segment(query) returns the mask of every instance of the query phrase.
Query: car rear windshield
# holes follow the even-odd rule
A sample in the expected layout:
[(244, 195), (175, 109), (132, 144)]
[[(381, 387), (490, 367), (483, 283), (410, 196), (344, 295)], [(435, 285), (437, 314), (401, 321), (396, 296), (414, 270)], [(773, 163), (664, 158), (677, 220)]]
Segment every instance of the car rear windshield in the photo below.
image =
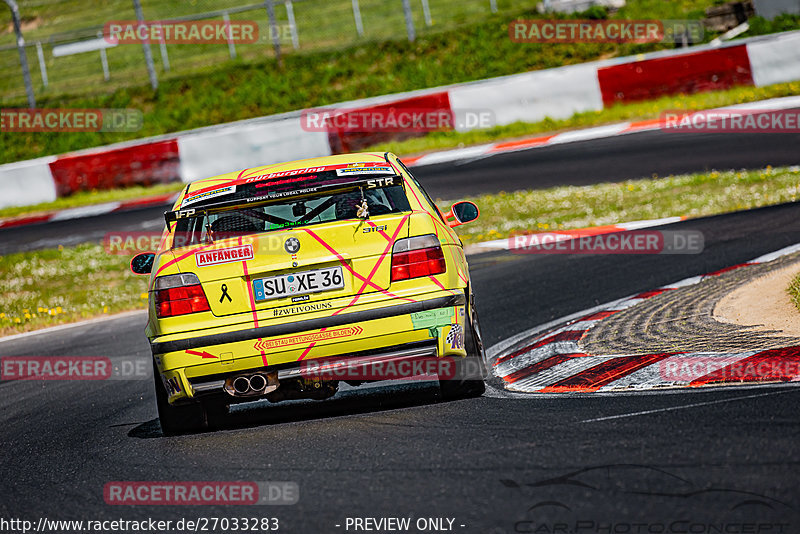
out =
[[(307, 188), (320, 185), (327, 186), (354, 181), (352, 177), (342, 177), (331, 171), (313, 175), (292, 177), (279, 183), (252, 183), (212, 190), (200, 200), (185, 202), (181, 205), (196, 209), (197, 216), (177, 219), (174, 237), (173, 248), (215, 241), (221, 239), (296, 227), (359, 218), (359, 208), (366, 199), (369, 217), (411, 211), (410, 205), (401, 184), (372, 188), (362, 188), (345, 192), (312, 194), (306, 193)], [(206, 214), (201, 210), (205, 206), (242, 199), (242, 205), (228, 211)], [(259, 206), (248, 205), (248, 201), (275, 193), (287, 196)], [(292, 193), (305, 192), (300, 198)], [(357, 178), (372, 178), (368, 174)], [(375, 177), (386, 178), (386, 173)]]

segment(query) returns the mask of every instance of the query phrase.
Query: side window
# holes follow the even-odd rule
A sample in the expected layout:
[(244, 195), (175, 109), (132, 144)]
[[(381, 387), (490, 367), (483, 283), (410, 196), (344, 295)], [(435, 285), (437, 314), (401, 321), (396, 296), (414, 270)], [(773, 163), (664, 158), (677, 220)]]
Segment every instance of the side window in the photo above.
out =
[(395, 160), (402, 168), (405, 171), (422, 194), (424, 198), (428, 203), (433, 212), (437, 214), (443, 223), (447, 224), (441, 212), (434, 202), (430, 197), (427, 192), (417, 180), (414, 176), (401, 160), (395, 156)]

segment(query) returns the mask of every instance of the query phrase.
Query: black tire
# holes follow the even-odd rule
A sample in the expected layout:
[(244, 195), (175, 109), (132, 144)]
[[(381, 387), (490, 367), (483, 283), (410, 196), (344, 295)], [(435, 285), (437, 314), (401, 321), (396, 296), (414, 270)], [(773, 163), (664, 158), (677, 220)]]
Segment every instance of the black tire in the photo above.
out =
[(477, 312), (473, 309), (473, 316), (465, 321), (465, 330), (464, 335), (465, 347), (467, 354), (465, 358), (455, 358), (455, 376), (448, 379), (440, 378), (439, 383), (442, 398), (446, 400), (453, 400), (465, 398), (480, 397), (485, 391), (485, 384), (484, 379), (487, 375), (484, 360), (483, 346), (480, 334), (480, 328), (478, 323)]
[(225, 396), (218, 396), (202, 400), (201, 405), (205, 413), (206, 425), (207, 429), (217, 429), (223, 427), (227, 418), (229, 411), (229, 405), (225, 402), (227, 397)]
[(174, 406), (169, 404), (168, 397), (159, 372), (154, 363), (153, 368), (154, 382), (157, 408), (163, 435), (169, 436), (201, 431), (209, 427), (204, 406), (198, 402), (190, 404)]

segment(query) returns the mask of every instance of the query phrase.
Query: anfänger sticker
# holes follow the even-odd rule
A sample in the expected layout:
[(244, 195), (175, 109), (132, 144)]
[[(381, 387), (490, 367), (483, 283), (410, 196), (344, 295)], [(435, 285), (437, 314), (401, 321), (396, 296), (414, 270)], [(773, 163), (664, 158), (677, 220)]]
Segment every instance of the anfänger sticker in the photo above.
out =
[(196, 262), (198, 267), (202, 267), (212, 265), (249, 260), (254, 258), (254, 254), (252, 245), (248, 244), (247, 245), (215, 250), (197, 252), (195, 255)]

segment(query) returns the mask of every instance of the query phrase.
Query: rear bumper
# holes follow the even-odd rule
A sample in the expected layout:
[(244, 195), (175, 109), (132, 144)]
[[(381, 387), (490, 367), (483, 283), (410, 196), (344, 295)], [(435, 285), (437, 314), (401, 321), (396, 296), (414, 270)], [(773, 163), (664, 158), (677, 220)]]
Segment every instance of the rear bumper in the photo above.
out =
[(337, 373), (329, 374), (324, 380), (352, 380), (350, 370), (366, 364), (399, 362), (448, 356), (464, 356), (463, 336), (459, 337), (465, 326), (465, 318), (468, 314), (464, 293), (458, 292), (425, 300), (362, 310), (349, 313), (262, 327), (152, 343), (153, 352), (163, 379), (181, 387), (167, 388), (170, 402), (184, 401), (196, 396), (221, 393), (226, 379), (246, 373), (277, 373), (278, 381), (298, 379), (313, 365), (335, 362)]
[[(315, 365), (308, 365), (301, 362), (297, 362), (283, 366), (275, 371), (279, 381), (314, 376), (323, 376), (330, 380), (340, 378), (344, 380), (363, 372), (365, 368), (372, 368), (376, 365), (392, 365), (396, 368), (401, 367), (403, 363), (411, 363), (437, 357), (438, 349), (436, 342), (422, 342), (410, 344), (406, 346), (391, 348), (338, 358), (327, 358)], [(189, 380), (189, 385), (194, 397), (199, 397), (224, 393), (225, 377), (200, 377)]]
[(312, 319), (229, 332), (162, 342), (151, 342), (151, 348), (154, 355), (158, 355), (213, 346), (294, 334), (326, 328), (331, 328), (361, 322), (400, 316), (450, 306), (460, 306), (465, 304), (465, 297), (462, 292), (457, 294), (415, 302), (389, 306), (326, 317)]

